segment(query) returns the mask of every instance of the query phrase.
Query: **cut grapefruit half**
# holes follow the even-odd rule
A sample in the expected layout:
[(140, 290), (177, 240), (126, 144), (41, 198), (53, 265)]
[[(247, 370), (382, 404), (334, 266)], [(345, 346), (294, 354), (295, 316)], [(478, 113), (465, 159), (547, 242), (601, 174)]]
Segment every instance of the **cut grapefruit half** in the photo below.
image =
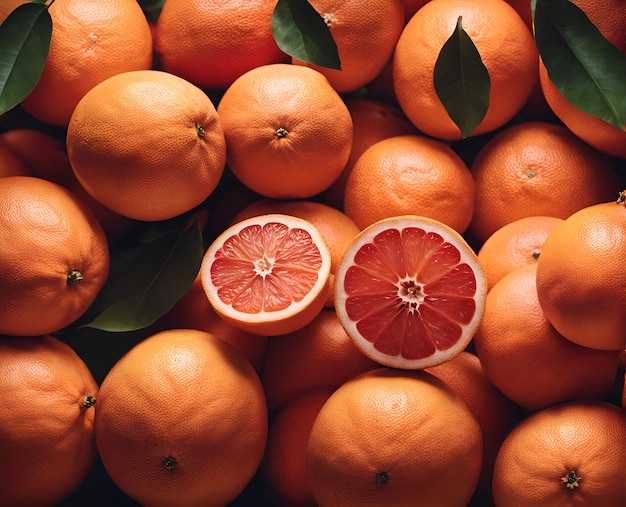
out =
[(367, 356), (385, 366), (406, 369), (420, 369), (436, 365), (451, 359), (464, 350), (474, 335), (483, 316), (486, 293), (486, 277), (474, 251), (456, 231), (441, 222), (420, 216), (399, 216), (380, 220), (361, 231), (346, 251), (335, 273), (335, 309), (346, 331), (361, 351)]
[(308, 221), (297, 217), (279, 214), (268, 214), (249, 218), (230, 226), (215, 239), (205, 253), (200, 272), (202, 285), (209, 301), (216, 312), (231, 325), (248, 332), (265, 336), (281, 335), (292, 332), (308, 324), (322, 310), (328, 294), (331, 259), (329, 251), (319, 231)]

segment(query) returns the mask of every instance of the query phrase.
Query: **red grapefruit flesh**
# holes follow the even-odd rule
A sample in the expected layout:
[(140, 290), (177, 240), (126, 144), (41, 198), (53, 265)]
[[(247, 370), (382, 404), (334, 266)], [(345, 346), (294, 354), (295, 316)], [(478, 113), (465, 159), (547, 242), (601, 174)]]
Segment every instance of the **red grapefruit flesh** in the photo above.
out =
[(269, 214), (249, 218), (232, 225), (216, 238), (205, 253), (200, 274), (203, 287), (212, 306), (219, 315), (232, 325), (251, 333), (267, 336), (286, 334), (305, 326), (322, 310), (328, 292), (331, 260), (329, 251), (319, 231), (309, 221), (292, 216), (277, 214)]
[(471, 340), (482, 318), (486, 293), (485, 275), (474, 251), (457, 232), (440, 222), (420, 216), (400, 216), (381, 220), (361, 231), (347, 250), (336, 272), (335, 287), (335, 309), (346, 331), (365, 355), (386, 366), (405, 369), (421, 369), (445, 362), (461, 352)]

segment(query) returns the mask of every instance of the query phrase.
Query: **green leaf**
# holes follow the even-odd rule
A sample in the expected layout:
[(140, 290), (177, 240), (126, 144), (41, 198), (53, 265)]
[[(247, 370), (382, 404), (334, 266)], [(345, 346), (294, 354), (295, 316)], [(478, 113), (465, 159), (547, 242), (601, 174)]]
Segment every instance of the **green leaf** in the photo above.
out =
[(121, 332), (135, 331), (149, 326), (173, 307), (176, 302), (192, 285), (200, 268), (203, 255), (202, 235), (198, 223), (196, 223), (182, 231), (170, 231), (170, 224), (166, 224), (165, 232), (157, 234), (156, 229), (150, 230), (134, 247), (112, 253), (109, 280), (88, 312), (93, 320), (81, 326), (94, 328), (106, 331)]
[(9, 15), (0, 26), (0, 114), (4, 113), (19, 104), (32, 90), (39, 79), (48, 55), (52, 33), (52, 21), (46, 5), (35, 2), (20, 5), (13, 11)]
[(156, 23), (161, 11), (164, 4), (166, 0), (137, 0), (149, 22)]
[(550, 79), (568, 101), (578, 108), (622, 130), (626, 130), (626, 61), (626, 56), (602, 36), (601, 32), (593, 24), (582, 10), (568, 0), (536, 0), (535, 13), (535, 39), (537, 47)]
[(323, 18), (310, 4), (307, 0), (278, 0), (273, 12), (272, 21), (272, 33), (275, 40), (280, 49), (289, 55), (302, 61), (312, 64), (337, 70), (341, 70), (340, 60), (336, 44), (328, 27)]
[(473, 42), (462, 26), (462, 17), (459, 16), (456, 27), (450, 37), (444, 44), (437, 59), (434, 70), (434, 84), (436, 92), (448, 114), (453, 121), (460, 129), (463, 139), (467, 138), (483, 119), (489, 107), (490, 78), (487, 70), (483, 63), (479, 53)]

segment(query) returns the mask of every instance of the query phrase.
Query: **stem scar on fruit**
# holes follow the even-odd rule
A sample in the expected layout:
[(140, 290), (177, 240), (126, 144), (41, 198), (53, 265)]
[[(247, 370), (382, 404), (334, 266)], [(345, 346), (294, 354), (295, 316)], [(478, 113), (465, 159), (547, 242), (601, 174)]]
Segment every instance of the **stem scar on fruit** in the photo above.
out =
[(83, 278), (83, 276), (79, 270), (75, 269), (73, 269), (67, 276), (67, 280), (69, 284), (74, 285), (78, 285)]
[(573, 489), (581, 486), (580, 485), (578, 481), (582, 480), (581, 479), (581, 477), (576, 475), (578, 474), (574, 471), (570, 471), (570, 472), (565, 475), (566, 476), (561, 477), (561, 482), (565, 483), (566, 487), (570, 489)]
[(163, 459), (162, 464), (163, 467), (169, 470), (172, 470), (177, 467), (177, 461), (173, 456), (169, 455)]
[(626, 202), (626, 190), (619, 192), (618, 199), (617, 197), (616, 203), (619, 204)]
[(389, 480), (389, 476), (387, 472), (385, 471), (380, 471), (382, 472), (378, 472), (375, 476), (375, 479), (376, 483), (381, 484), (386, 484)]
[(96, 401), (96, 399), (95, 397), (90, 395), (86, 395), (84, 398), (83, 405), (86, 408), (90, 408), (95, 405)]
[(276, 130), (275, 134), (277, 137), (282, 138), (287, 136), (288, 132), (284, 127), (280, 127)]
[(196, 124), (197, 134), (199, 138), (203, 138), (205, 134), (205, 131), (202, 125)]

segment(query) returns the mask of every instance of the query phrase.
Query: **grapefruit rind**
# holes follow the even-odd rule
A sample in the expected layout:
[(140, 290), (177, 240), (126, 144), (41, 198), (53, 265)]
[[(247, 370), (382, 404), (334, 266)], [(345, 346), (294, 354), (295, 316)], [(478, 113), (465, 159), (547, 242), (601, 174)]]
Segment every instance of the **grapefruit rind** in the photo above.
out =
[[(404, 215), (380, 220), (361, 231), (346, 251), (335, 273), (334, 299), (336, 312), (344, 328), (355, 344), (367, 357), (385, 366), (411, 370), (427, 368), (448, 361), (464, 350), (473, 337), (483, 317), (487, 290), (485, 274), (475, 253), (458, 232), (438, 221), (417, 215)], [(440, 245), (433, 250), (421, 246), (408, 251), (400, 251), (397, 244), (387, 252), (399, 253), (393, 262), (381, 252), (380, 245), (394, 241), (382, 239), (378, 247), (374, 245), (374, 238), (381, 238), (381, 234), (400, 237), (418, 230)], [(428, 270), (419, 274), (408, 272), (398, 273), (405, 262), (423, 267), (429, 262)], [(441, 248), (452, 252), (452, 259), (458, 251), (458, 260), (449, 262), (444, 268), (440, 267)], [(391, 321), (410, 325), (397, 324), (395, 334), (389, 332)], [(408, 357), (402, 352), (410, 349), (414, 357)], [(374, 250), (378, 251), (377, 260), (370, 255)], [(426, 333), (416, 333), (415, 329), (426, 329)], [(384, 340), (392, 345), (385, 350)], [(368, 266), (364, 261), (369, 257), (372, 263)], [(381, 318), (377, 323), (374, 314)], [(406, 317), (410, 313), (417, 317)], [(370, 340), (364, 334), (370, 333)]]
[(246, 219), (232, 225), (220, 234), (211, 244), (204, 255), (200, 275), (203, 288), (212, 307), (224, 320), (233, 326), (250, 333), (266, 336), (280, 335), (292, 332), (311, 322), (324, 306), (329, 291), (331, 260), (330, 252), (317, 228), (308, 221), (294, 216), (279, 214), (267, 214)]

